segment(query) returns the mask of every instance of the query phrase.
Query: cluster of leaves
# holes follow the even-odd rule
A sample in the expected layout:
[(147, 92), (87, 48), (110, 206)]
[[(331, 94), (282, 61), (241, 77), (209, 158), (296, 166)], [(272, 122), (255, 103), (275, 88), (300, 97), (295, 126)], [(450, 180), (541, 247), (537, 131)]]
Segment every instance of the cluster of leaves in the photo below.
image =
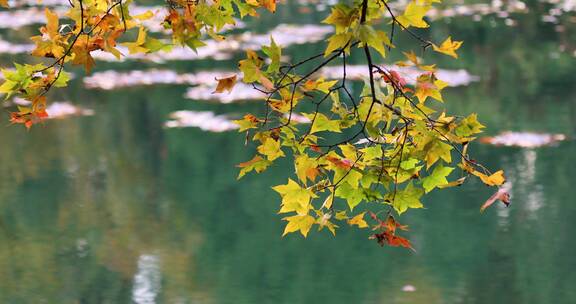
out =
[[(276, 8), (275, 0), (233, 0), (203, 1), (169, 0), (166, 10), (154, 12), (150, 11), (137, 15), (131, 15), (129, 9), (132, 2), (128, 0), (72, 0), (68, 11), (61, 16), (47, 8), (45, 9), (46, 25), (40, 28), (40, 35), (30, 37), (36, 46), (31, 55), (42, 58), (48, 58), (48, 62), (31, 65), (15, 65), (16, 71), (9, 69), (2, 69), (5, 80), (0, 87), (0, 93), (4, 93), (7, 98), (16, 95), (31, 102), (32, 107), (20, 107), (17, 111), (10, 114), (12, 123), (22, 123), (28, 128), (46, 117), (45, 107), (46, 95), (50, 88), (66, 86), (69, 76), (63, 69), (67, 63), (83, 66), (88, 74), (95, 64), (92, 54), (97, 51), (109, 53), (119, 59), (123, 54), (117, 48), (118, 43), (124, 45), (130, 54), (155, 52), (170, 49), (172, 45), (185, 45), (194, 50), (203, 45), (202, 39), (206, 34), (216, 39), (224, 39), (218, 33), (227, 25), (235, 25), (235, 15), (243, 17), (247, 15), (257, 16), (257, 9), (263, 7), (273, 12)], [(150, 19), (156, 14), (164, 14), (163, 27), (171, 31), (172, 41), (164, 41), (151, 37), (147, 33), (142, 21)], [(8, 7), (7, 1), (0, 1), (1, 6)], [(127, 39), (136, 35), (135, 42)], [(119, 42), (125, 36), (129, 37), (123, 42)]]
[[(262, 53), (247, 51), (246, 58), (238, 62), (243, 81), (265, 93), (265, 114), (259, 115), (248, 114), (236, 122), (257, 146), (257, 154), (249, 161), (239, 164), (241, 177), (250, 171), (263, 172), (279, 158), (290, 156), (294, 159), (295, 178), (289, 178), (286, 184), (272, 187), (281, 197), (279, 213), (286, 214), (285, 234), (299, 231), (305, 237), (312, 227), (325, 228), (334, 234), (341, 224), (364, 228), (372, 227), (372, 238), (383, 244), (413, 248), (408, 240), (395, 234), (397, 229), (406, 230), (394, 217), (414, 208), (422, 208), (421, 196), (436, 189), (460, 185), (470, 176), (475, 176), (489, 186), (500, 186), (505, 182), (502, 170), (493, 174), (468, 156), (467, 146), (484, 127), (474, 114), (464, 117), (451, 116), (440, 110), (446, 83), (436, 77), (436, 65), (426, 65), (412, 51), (404, 52), (405, 60), (396, 62), (396, 66), (408, 66), (421, 71), (413, 86), (398, 72), (377, 63), (396, 47), (393, 42), (395, 32), (400, 31), (412, 37), (426, 48), (455, 58), (462, 41), (453, 41), (450, 36), (438, 46), (414, 33), (411, 29), (429, 27), (424, 17), (436, 0), (411, 0), (402, 13), (395, 13), (385, 0), (342, 1), (333, 6), (330, 15), (322, 22), (335, 27), (323, 52), (292, 64), (282, 63), (282, 48), (272, 38), (270, 45), (263, 46)], [(234, 17), (256, 16), (258, 7), (272, 12), (276, 11), (276, 0), (169, 1), (165, 12), (149, 12), (139, 15), (130, 15), (130, 1), (88, 0), (74, 0), (64, 16), (59, 16), (46, 8), (47, 24), (40, 29), (41, 35), (31, 37), (36, 45), (32, 55), (48, 59), (52, 62), (33, 65), (16, 65), (16, 70), (2, 70), (5, 80), (0, 89), (8, 97), (17, 95), (31, 101), (31, 107), (21, 107), (10, 115), (12, 123), (22, 123), (29, 128), (46, 116), (46, 93), (50, 88), (66, 86), (69, 76), (62, 70), (66, 64), (81, 65), (89, 73), (94, 64), (93, 51), (107, 52), (117, 57), (123, 56), (116, 46), (121, 43), (132, 53), (149, 53), (168, 49), (173, 45), (185, 45), (194, 50), (203, 45), (202, 38), (208, 36), (218, 40), (225, 38), (219, 34), (225, 25), (235, 25)], [(366, 75), (363, 90), (354, 96), (347, 76), (347, 58), (358, 53), (365, 59)], [(164, 14), (163, 26), (171, 32), (172, 42), (149, 37), (142, 23), (156, 14)], [(317, 72), (326, 65), (342, 61), (342, 79), (332, 81), (316, 77)], [(215, 93), (233, 90), (238, 76), (219, 78)], [(389, 20), (390, 30), (383, 30), (382, 20)], [(136, 40), (119, 42), (127, 34)], [(495, 198), (507, 202), (507, 197), (502, 193)], [(383, 220), (378, 215), (382, 211), (387, 212)], [(364, 220), (367, 213), (372, 225)], [(457, 166), (461, 174), (454, 177)], [(307, 119), (308, 124), (297, 123)]]
[[(250, 171), (263, 172), (277, 159), (289, 155), (293, 156), (296, 179), (289, 178), (287, 183), (272, 188), (282, 197), (279, 213), (288, 215), (284, 234), (298, 231), (306, 237), (312, 227), (325, 228), (334, 234), (339, 225), (345, 224), (363, 229), (371, 226), (363, 219), (368, 209), (380, 209), (387, 214), (385, 221), (370, 211), (370, 220), (375, 233), (370, 237), (382, 244), (411, 248), (409, 241), (395, 234), (396, 228), (406, 229), (393, 218), (393, 212), (399, 215), (410, 209), (422, 208), (421, 196), (436, 189), (461, 185), (470, 176), (476, 176), (488, 186), (501, 186), (505, 181), (502, 170), (493, 174), (468, 156), (467, 147), (484, 128), (475, 114), (464, 117), (451, 116), (438, 109), (443, 101), (442, 90), (448, 85), (436, 77), (436, 65), (426, 65), (412, 52), (404, 52), (406, 60), (394, 63), (398, 66), (409, 66), (421, 71), (414, 85), (409, 85), (399, 72), (375, 63), (374, 56), (386, 57), (388, 52), (395, 48), (392, 40), (396, 27), (421, 42), (423, 49), (431, 46), (434, 51), (457, 58), (456, 50), (463, 44), (448, 37), (439, 47), (410, 31), (412, 27), (429, 27), (423, 17), (435, 1), (412, 0), (403, 13), (396, 16), (384, 0), (360, 0), (351, 4), (341, 3), (333, 7), (330, 14), (322, 23), (334, 25), (335, 31), (328, 41), (325, 51), (295, 64), (280, 63), (281, 49), (273, 42), (263, 50), (264, 59), (251, 50), (240, 64), (244, 81), (267, 94), (265, 115), (260, 117), (250, 114), (237, 121), (241, 132), (246, 132), (257, 145), (257, 154), (249, 161), (239, 164), (241, 177)], [(357, 52), (362, 53), (366, 66), (366, 79), (359, 97), (352, 94), (346, 75), (347, 58)], [(315, 78), (316, 71), (329, 64), (340, 60), (343, 67), (341, 80), (328, 81), (322, 78)], [(376, 23), (383, 18), (391, 18), (391, 30), (387, 32), (377, 28)], [(297, 116), (306, 118), (310, 124), (298, 124)], [(299, 74), (295, 71), (312, 66), (307, 72)], [(457, 178), (453, 173), (457, 167), (461, 168)]]

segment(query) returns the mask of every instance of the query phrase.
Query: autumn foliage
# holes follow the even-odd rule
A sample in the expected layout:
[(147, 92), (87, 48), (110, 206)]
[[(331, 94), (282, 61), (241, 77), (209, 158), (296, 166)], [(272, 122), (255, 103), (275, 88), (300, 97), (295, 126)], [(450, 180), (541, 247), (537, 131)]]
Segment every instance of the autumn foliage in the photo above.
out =
[[(273, 188), (281, 197), (279, 212), (286, 223), (284, 235), (294, 232), (307, 236), (313, 227), (335, 234), (342, 224), (372, 231), (370, 238), (381, 244), (411, 248), (412, 244), (398, 233), (408, 229), (397, 221), (398, 216), (412, 209), (423, 207), (422, 196), (434, 190), (461, 185), (470, 177), (477, 177), (488, 186), (501, 186), (505, 181), (502, 170), (492, 173), (468, 155), (468, 146), (484, 128), (474, 113), (460, 118), (442, 111), (443, 89), (448, 85), (437, 77), (436, 64), (427, 63), (412, 50), (404, 50), (393, 42), (394, 35), (408, 35), (426, 50), (457, 58), (462, 42), (448, 37), (442, 42), (434, 43), (416, 34), (412, 29), (429, 27), (425, 15), (438, 0), (411, 0), (403, 10), (394, 10), (387, 1), (377, 0), (339, 1), (322, 22), (333, 26), (334, 31), (318, 54), (294, 63), (284, 62), (281, 46), (272, 39), (258, 52), (250, 50), (238, 64), (239, 74), (216, 79), (215, 94), (227, 94), (239, 80), (266, 94), (263, 113), (248, 114), (236, 121), (240, 129), (255, 146), (255, 157), (239, 164), (239, 178), (252, 171), (259, 173), (270, 167), (277, 159), (287, 157), (293, 159), (295, 175)], [(273, 13), (279, 8), (275, 0), (168, 1), (166, 11), (131, 15), (129, 1), (73, 0), (67, 13), (60, 16), (46, 8), (46, 23), (32, 39), (36, 46), (31, 55), (47, 59), (43, 63), (32, 65), (15, 65), (15, 69), (2, 70), (5, 80), (0, 88), (7, 98), (17, 95), (30, 101), (32, 106), (19, 108), (10, 114), (10, 122), (30, 127), (46, 117), (46, 94), (52, 87), (65, 87), (70, 77), (63, 69), (68, 65), (79, 65), (89, 74), (95, 63), (93, 51), (108, 52), (119, 59), (123, 54), (116, 48), (122, 44), (131, 53), (151, 53), (169, 49), (175, 45), (183, 45), (195, 50), (203, 45), (206, 37), (221, 41), (223, 27), (236, 25), (235, 18), (256, 17), (263, 13)], [(361, 57), (367, 68), (362, 91), (353, 94), (352, 83), (346, 76), (348, 60), (352, 56)], [(170, 41), (150, 37), (143, 23), (158, 14), (163, 14), (162, 26), (172, 35)], [(316, 75), (321, 67), (334, 64), (343, 66), (340, 80), (327, 80)], [(420, 75), (412, 82), (385, 63), (418, 69)], [(390, 52), (403, 52), (404, 61), (386, 62)], [(508, 197), (500, 191), (496, 198), (508, 203)]]

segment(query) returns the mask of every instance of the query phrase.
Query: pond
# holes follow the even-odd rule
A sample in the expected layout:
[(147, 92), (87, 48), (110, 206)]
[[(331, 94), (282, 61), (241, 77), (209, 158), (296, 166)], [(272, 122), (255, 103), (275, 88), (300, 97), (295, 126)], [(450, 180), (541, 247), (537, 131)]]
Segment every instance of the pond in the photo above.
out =
[[(288, 36), (306, 36), (307, 41), (292, 41), (285, 53), (294, 60), (322, 50), (323, 29), (283, 26), (316, 24), (328, 14), (322, 1), (286, 1), (275, 15), (263, 14), (261, 20), (244, 20), (243, 29), (231, 32), (239, 36), (236, 48), (214, 49), (201, 59), (185, 53), (164, 61), (133, 58), (117, 64), (102, 59), (89, 79), (78, 69), (70, 87), (53, 93), (53, 100), (69, 101), (85, 111), (66, 110), (76, 115), (50, 120), (28, 132), (21, 126), (9, 126), (7, 114), (0, 116), (0, 303), (523, 303), (576, 303), (576, 243), (572, 234), (576, 229), (576, 201), (574, 195), (576, 144), (572, 139), (576, 131), (576, 3), (569, 1), (527, 1), (455, 4), (454, 9), (435, 12), (432, 28), (420, 33), (438, 42), (449, 34), (464, 42), (458, 60), (439, 56), (433, 57), (442, 69), (464, 73), (470, 79), (446, 89), (447, 109), (456, 114), (478, 113), (490, 136), (508, 130), (565, 134), (567, 140), (547, 147), (521, 148), (475, 144), (470, 148), (475, 158), (494, 168), (503, 168), (512, 184), (512, 205), (508, 208), (497, 204), (480, 215), (479, 207), (494, 191), (476, 182), (432, 194), (424, 200), (425, 208), (403, 216), (416, 252), (380, 246), (368, 238), (369, 232), (344, 228), (334, 237), (325, 231), (312, 231), (306, 240), (295, 233), (282, 238), (282, 216), (277, 214), (279, 197), (270, 187), (284, 182), (292, 168), (284, 161), (264, 173), (237, 180), (236, 164), (250, 159), (255, 149), (244, 145), (244, 135), (234, 131), (210, 132), (211, 127), (169, 128), (165, 126), (174, 112), (185, 110), (206, 114), (193, 116), (220, 120), (263, 109), (259, 101), (224, 102), (205, 100), (199, 89), (218, 73), (232, 71), (243, 50), (268, 37), (269, 30), (285, 30)], [(0, 26), (0, 66), (7, 67), (15, 60), (26, 60), (26, 39), (38, 26), (24, 22), (15, 32)], [(154, 69), (164, 73), (145, 82), (110, 80), (102, 87), (97, 80), (125, 72), (133, 80)], [(409, 38), (399, 34), (397, 45), (410, 45)]]

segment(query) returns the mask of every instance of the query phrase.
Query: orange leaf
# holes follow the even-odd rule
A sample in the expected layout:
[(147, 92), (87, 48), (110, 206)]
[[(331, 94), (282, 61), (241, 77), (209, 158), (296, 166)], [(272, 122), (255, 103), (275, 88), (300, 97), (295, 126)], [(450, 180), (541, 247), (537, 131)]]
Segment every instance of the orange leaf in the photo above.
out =
[(228, 76), (220, 79), (216, 78), (218, 82), (217, 86), (214, 92), (211, 93), (222, 93), (227, 90), (229, 94), (230, 93), (235, 85), (237, 80), (237, 75), (233, 74), (235, 75)]
[(451, 37), (448, 37), (439, 47), (434, 44), (432, 45), (434, 50), (437, 52), (439, 52), (455, 58), (459, 58), (455, 51), (460, 48), (463, 42), (461, 41), (453, 41), (452, 42)]

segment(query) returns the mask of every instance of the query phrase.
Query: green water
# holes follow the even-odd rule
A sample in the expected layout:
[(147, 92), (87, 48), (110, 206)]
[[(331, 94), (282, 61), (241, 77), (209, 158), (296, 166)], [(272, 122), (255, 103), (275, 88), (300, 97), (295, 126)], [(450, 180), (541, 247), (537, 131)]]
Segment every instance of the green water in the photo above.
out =
[[(409, 234), (417, 252), (383, 247), (367, 239), (368, 232), (343, 228), (335, 238), (325, 232), (312, 232), (306, 240), (295, 234), (281, 239), (283, 225), (277, 213), (279, 198), (269, 187), (284, 182), (292, 168), (284, 161), (265, 173), (237, 181), (235, 164), (252, 158), (254, 147), (245, 147), (243, 135), (231, 133), (208, 133), (195, 129), (164, 129), (162, 125), (170, 112), (183, 109), (208, 110), (220, 113), (239, 113), (261, 109), (257, 104), (218, 105), (183, 99), (186, 87), (165, 85), (112, 91), (86, 90), (77, 78), (69, 89), (55, 93), (57, 99), (68, 99), (95, 110), (96, 115), (49, 122), (28, 132), (19, 127), (7, 127), (7, 115), (0, 116), (0, 303), (523, 303), (576, 303), (576, 242), (576, 202), (574, 195), (576, 144), (570, 140), (557, 146), (536, 149), (500, 148), (477, 145), (472, 147), (475, 157), (494, 168), (504, 168), (513, 184), (511, 208), (492, 208), (482, 215), (477, 211), (491, 190), (474, 181), (459, 188), (434, 193), (425, 199), (426, 210), (416, 210), (401, 218), (412, 228)], [(574, 136), (576, 128), (576, 60), (574, 56), (576, 25), (570, 14), (560, 19), (564, 32), (554, 31), (556, 25), (540, 22), (542, 10), (514, 16), (518, 26), (507, 28), (501, 20), (488, 17), (477, 23), (466, 17), (434, 23), (432, 32), (422, 32), (438, 41), (448, 33), (465, 41), (459, 62), (437, 56), (443, 68), (464, 68), (483, 80), (468, 86), (446, 89), (449, 110), (462, 114), (478, 112), (490, 135), (505, 130), (556, 132)], [(262, 32), (276, 22), (315, 23), (325, 13), (299, 14), (294, 3), (274, 17), (264, 16), (263, 22), (247, 23), (249, 28)], [(166, 64), (183, 73), (231, 66), (234, 61), (192, 62)], [(321, 45), (291, 47), (287, 52), (297, 58), (321, 50)], [(99, 68), (144, 69), (152, 65), (134, 62), (120, 65), (101, 64)], [(4, 66), (13, 59), (5, 55), (1, 58)], [(402, 291), (409, 284), (415, 291)]]

